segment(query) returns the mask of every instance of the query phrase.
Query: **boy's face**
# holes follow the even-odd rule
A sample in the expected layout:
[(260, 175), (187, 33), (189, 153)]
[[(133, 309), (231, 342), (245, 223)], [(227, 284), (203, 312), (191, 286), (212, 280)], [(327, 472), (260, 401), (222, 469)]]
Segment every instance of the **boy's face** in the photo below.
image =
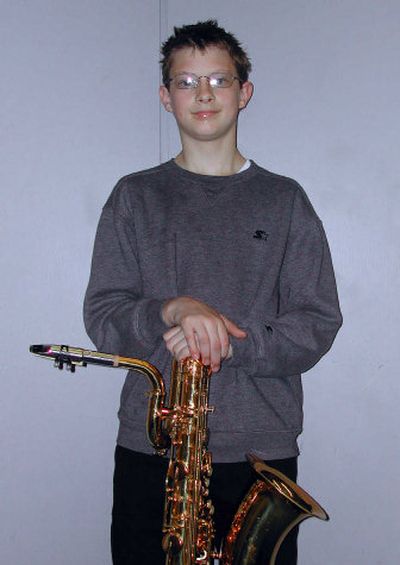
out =
[[(183, 143), (193, 141), (211, 141), (224, 138), (236, 144), (236, 127), (239, 110), (246, 106), (252, 94), (252, 85), (249, 81), (240, 86), (239, 80), (234, 80), (232, 85), (226, 88), (212, 88), (206, 78), (201, 78), (197, 88), (189, 89), (179, 89), (173, 80), (170, 84), (169, 91), (163, 84), (160, 88), (160, 99), (166, 110), (173, 113), (177, 123)], [(170, 74), (170, 78), (185, 72), (193, 73), (199, 77), (208, 76), (212, 73), (224, 71), (233, 76), (237, 76), (235, 65), (228, 52), (224, 49), (215, 46), (211, 46), (204, 51), (190, 48), (179, 49), (173, 56)]]

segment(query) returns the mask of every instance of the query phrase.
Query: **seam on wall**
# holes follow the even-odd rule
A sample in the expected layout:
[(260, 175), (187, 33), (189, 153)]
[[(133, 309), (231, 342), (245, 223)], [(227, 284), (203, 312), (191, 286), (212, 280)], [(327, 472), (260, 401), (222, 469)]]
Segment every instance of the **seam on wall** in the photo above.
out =
[[(159, 107), (159, 163), (166, 161), (169, 155), (166, 115), (164, 109), (160, 102)], [(164, 40), (167, 38), (168, 28), (168, 0), (159, 0), (159, 34), (158, 49)], [(161, 68), (159, 72), (160, 79), (159, 84), (163, 83), (162, 82)]]

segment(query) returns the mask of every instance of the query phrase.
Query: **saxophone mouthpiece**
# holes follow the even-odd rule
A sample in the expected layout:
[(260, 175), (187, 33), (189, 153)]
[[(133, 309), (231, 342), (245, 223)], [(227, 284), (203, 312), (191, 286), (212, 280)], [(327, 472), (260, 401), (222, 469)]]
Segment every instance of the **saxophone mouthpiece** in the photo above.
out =
[(41, 344), (39, 345), (31, 345), (29, 349), (30, 352), (35, 354), (39, 354), (47, 352), (50, 346), (49, 346)]

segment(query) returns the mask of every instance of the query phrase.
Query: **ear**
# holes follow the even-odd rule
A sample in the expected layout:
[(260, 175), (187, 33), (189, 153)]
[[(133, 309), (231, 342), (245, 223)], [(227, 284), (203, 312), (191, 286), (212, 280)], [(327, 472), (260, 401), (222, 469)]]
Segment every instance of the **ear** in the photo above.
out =
[(242, 109), (246, 107), (251, 98), (253, 93), (254, 87), (253, 83), (249, 81), (247, 81), (242, 84), (239, 95), (240, 96), (239, 103), (239, 109)]
[(172, 109), (171, 99), (169, 91), (166, 87), (165, 85), (161, 85), (159, 89), (159, 92), (160, 100), (166, 111), (170, 112), (174, 111)]

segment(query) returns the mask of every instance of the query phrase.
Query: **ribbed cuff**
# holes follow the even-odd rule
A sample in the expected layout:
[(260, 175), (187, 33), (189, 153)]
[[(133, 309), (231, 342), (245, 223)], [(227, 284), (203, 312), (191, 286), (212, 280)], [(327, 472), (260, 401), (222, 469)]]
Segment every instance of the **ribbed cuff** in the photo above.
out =
[(137, 309), (136, 322), (136, 329), (138, 334), (143, 336), (144, 339), (148, 342), (153, 342), (161, 336), (168, 329), (161, 316), (161, 310), (163, 303), (163, 301), (155, 299), (143, 299)]

